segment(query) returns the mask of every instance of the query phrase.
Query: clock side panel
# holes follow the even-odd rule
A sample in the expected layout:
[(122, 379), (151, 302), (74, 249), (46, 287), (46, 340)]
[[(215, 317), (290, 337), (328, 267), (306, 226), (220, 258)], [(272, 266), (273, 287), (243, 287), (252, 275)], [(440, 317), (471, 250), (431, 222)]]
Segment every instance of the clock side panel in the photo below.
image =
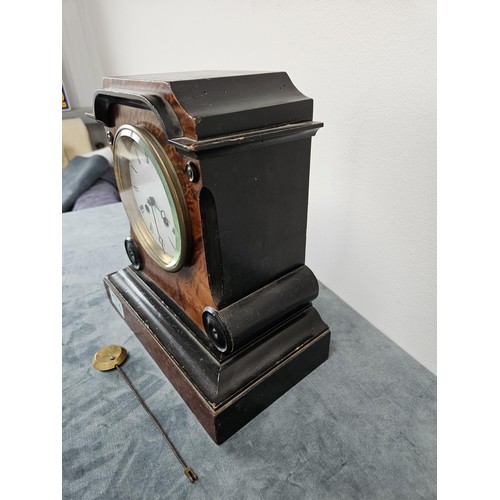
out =
[[(305, 256), (311, 138), (276, 144), (261, 144), (248, 148), (237, 148), (205, 157), (200, 161), (204, 191), (201, 200), (209, 276), (214, 297), (219, 308), (225, 307), (304, 264)], [(212, 222), (206, 227), (208, 213)]]
[(131, 236), (139, 248), (143, 263), (140, 273), (153, 282), (183, 309), (193, 322), (203, 330), (203, 324), (201, 314), (206, 306), (215, 306), (210, 289), (206, 264), (199, 201), (201, 185), (190, 182), (185, 172), (185, 165), (188, 160), (196, 164), (196, 160), (185, 157), (174, 148), (167, 144), (167, 139), (162, 126), (151, 111), (118, 104), (114, 106), (113, 114), (114, 127), (106, 128), (114, 134), (121, 125), (126, 124), (142, 127), (154, 135), (166, 152), (175, 169), (183, 190), (188, 212), (191, 231), (190, 251), (184, 266), (176, 272), (168, 272), (161, 268), (148, 254), (142, 245), (140, 240), (131, 228)]

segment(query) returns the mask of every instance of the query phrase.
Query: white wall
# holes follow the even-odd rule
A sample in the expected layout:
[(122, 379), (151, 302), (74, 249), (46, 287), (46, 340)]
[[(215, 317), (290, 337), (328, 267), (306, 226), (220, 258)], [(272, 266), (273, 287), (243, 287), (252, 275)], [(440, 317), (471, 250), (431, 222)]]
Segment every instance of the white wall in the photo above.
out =
[(322, 282), (431, 371), (436, 371), (436, 0), (287, 0), (205, 1), (63, 0), (63, 51), (64, 73), (78, 89), (77, 103), (90, 106), (95, 80), (104, 75), (124, 75), (200, 69), (233, 69), (286, 70), (298, 89), (315, 100), (315, 119), (326, 123), (313, 140), (307, 254), (307, 263)]

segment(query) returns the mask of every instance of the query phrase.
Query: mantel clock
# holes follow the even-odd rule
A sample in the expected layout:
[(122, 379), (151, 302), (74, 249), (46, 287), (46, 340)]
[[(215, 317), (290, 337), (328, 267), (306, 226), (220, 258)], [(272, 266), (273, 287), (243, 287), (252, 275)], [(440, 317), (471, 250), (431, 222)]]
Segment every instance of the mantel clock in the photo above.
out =
[(318, 284), (313, 272), (304, 264), (311, 139), (323, 124), (312, 120), (313, 101), (298, 91), (285, 72), (191, 72), (158, 75), (106, 78), (94, 98), (94, 117), (104, 124), (113, 151), (115, 172), (123, 205), (130, 221), (130, 234), (123, 239), (131, 265), (103, 278), (109, 299), (215, 442), (222, 443), (329, 357), (330, 331), (311, 303), (318, 293)]

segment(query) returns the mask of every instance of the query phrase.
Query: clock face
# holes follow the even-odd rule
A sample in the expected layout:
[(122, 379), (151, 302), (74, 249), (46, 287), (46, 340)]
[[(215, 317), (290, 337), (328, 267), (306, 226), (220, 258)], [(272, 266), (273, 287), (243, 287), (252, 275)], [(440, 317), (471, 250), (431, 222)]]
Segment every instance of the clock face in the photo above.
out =
[(117, 130), (114, 145), (114, 160), (117, 182), (123, 204), (135, 233), (143, 247), (158, 265), (169, 271), (176, 271), (181, 268), (186, 258), (189, 230), (187, 211), (182, 188), (174, 168), (165, 152), (154, 136), (144, 129), (129, 125), (124, 125)]

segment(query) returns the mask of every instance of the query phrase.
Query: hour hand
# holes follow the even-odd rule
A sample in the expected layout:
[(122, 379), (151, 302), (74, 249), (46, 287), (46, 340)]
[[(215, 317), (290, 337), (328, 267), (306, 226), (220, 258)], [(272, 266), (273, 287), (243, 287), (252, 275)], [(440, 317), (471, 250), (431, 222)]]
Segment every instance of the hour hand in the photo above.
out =
[[(151, 211), (151, 212), (153, 216), (153, 220), (155, 225), (157, 234), (158, 236), (158, 240), (163, 249), (163, 241), (161, 237), (154, 212), (154, 210)], [(157, 208), (156, 205), (154, 197), (151, 196), (146, 199), (146, 209), (149, 214), (148, 205), (152, 207), (153, 208)]]

